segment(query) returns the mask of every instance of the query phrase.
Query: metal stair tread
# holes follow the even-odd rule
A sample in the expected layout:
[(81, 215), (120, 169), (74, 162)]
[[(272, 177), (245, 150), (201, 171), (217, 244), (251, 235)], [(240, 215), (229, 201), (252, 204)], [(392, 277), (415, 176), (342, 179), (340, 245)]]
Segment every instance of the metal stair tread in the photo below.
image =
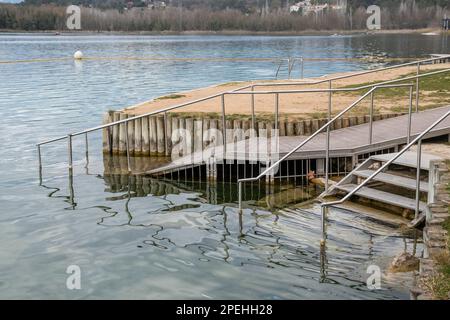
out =
[[(395, 164), (400, 165), (412, 168), (417, 168), (417, 152), (408, 151), (406, 152), (393, 162)], [(421, 169), (425, 170), (429, 170), (430, 161), (437, 160), (442, 160), (442, 158), (438, 156), (427, 154), (422, 152), (421, 161)], [(377, 161), (386, 162), (393, 158), (393, 157), (399, 153), (392, 153), (388, 154), (377, 155), (371, 156), (371, 159)]]
[[(367, 187), (364, 187), (356, 193), (356, 195), (369, 199), (397, 206), (404, 208), (415, 210), (416, 204), (415, 198), (413, 199), (398, 195), (382, 191)], [(358, 186), (355, 184), (347, 184), (345, 185), (339, 185), (335, 186), (336, 189), (347, 192), (350, 192)], [(426, 209), (426, 205), (424, 202), (420, 202), (419, 207), (420, 207), (420, 211), (424, 211)]]
[[(411, 190), (416, 190), (416, 179), (409, 178), (388, 173), (380, 172), (372, 181), (378, 181), (404, 188)], [(359, 177), (366, 178), (370, 177), (376, 170), (360, 170), (353, 173), (354, 175)], [(428, 182), (421, 181), (420, 186), (420, 190), (423, 192), (428, 192)]]

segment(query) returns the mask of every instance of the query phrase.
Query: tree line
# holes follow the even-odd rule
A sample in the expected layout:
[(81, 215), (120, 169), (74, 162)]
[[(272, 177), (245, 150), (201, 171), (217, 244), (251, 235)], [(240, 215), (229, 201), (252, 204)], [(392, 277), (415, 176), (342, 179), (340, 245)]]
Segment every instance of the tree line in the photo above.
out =
[[(258, 32), (272, 32), (316, 30), (360, 30), (365, 29), (367, 20), (366, 5), (373, 3), (386, 3), (382, 7), (382, 29), (410, 29), (432, 27), (438, 27), (446, 13), (450, 17), (450, 13), (445, 5), (448, 1), (430, 0), (411, 0), (395, 1), (385, 0), (373, 1), (355, 0), (350, 3), (350, 8), (347, 12), (333, 11), (326, 11), (319, 14), (312, 14), (305, 16), (291, 13), (283, 6), (266, 11), (255, 10), (248, 12), (229, 6), (225, 9), (218, 9), (211, 7), (198, 5), (206, 3), (210, 0), (192, 0), (192, 7), (178, 7), (174, 5), (162, 10), (152, 10), (138, 6), (132, 10), (126, 10), (115, 8), (103, 8), (94, 6), (96, 0), (80, 0), (82, 6), (81, 17), (81, 25), (83, 30), (90, 31), (123, 31), (127, 32), (148, 31), (160, 32), (165, 31), (221, 31), (232, 30)], [(20, 5), (6, 4), (0, 4), (0, 29), (35, 31), (54, 30), (66, 30), (66, 11), (65, 0), (58, 0), (56, 4), (40, 4), (43, 0), (29, 0)], [(103, 6), (109, 1), (111, 5), (119, 0), (105, 0)], [(231, 4), (229, 0), (213, 0), (220, 2)], [(242, 0), (233, 0), (236, 4)], [(267, 3), (264, 0), (260, 0), (259, 3)], [(277, 0), (288, 4), (285, 0)], [(70, 0), (70, 4), (77, 2)]]

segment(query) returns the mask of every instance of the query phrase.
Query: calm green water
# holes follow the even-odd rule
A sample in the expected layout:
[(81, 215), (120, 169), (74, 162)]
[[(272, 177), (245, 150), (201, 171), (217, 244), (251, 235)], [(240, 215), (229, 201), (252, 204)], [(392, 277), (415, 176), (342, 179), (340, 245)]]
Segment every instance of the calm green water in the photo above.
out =
[[(382, 290), (370, 291), (365, 286), (367, 265), (377, 264), (385, 273), (390, 260), (406, 246), (411, 252), (414, 240), (400, 235), (392, 228), (375, 224), (353, 213), (331, 210), (328, 249), (321, 260), (318, 244), (320, 236), (318, 209), (314, 204), (304, 210), (273, 212), (263, 207), (246, 210), (241, 220), (235, 208), (235, 185), (213, 186), (157, 182), (135, 178), (104, 176), (103, 160), (100, 151), (101, 136), (96, 133), (90, 137), (90, 163), (88, 172), (84, 167), (84, 140), (74, 140), (75, 164), (73, 187), (68, 184), (66, 162), (66, 145), (62, 143), (43, 148), (44, 168), (42, 186), (38, 183), (36, 142), (99, 124), (104, 110), (116, 109), (161, 95), (226, 81), (273, 78), (276, 65), (265, 62), (194, 62), (114, 61), (110, 60), (74, 62), (69, 60), (57, 62), (0, 64), (0, 254), (0, 298), (66, 298), (71, 299), (94, 298), (180, 298), (355, 299), (407, 299), (410, 275), (383, 275)], [(0, 60), (12, 60), (70, 56), (80, 48), (87, 56), (238, 57), (278, 57), (295, 56), (335, 58), (387, 55), (395, 57), (408, 57), (449, 51), (448, 38), (416, 35), (351, 36), (341, 37), (157, 36), (66, 36), (3, 34), (0, 38)], [(355, 61), (307, 63), (305, 72), (308, 77), (334, 72), (354, 70), (377, 66)], [(66, 267), (77, 264), (82, 270), (82, 291), (66, 290)], [(254, 190), (255, 205), (264, 196)], [(316, 191), (307, 189), (312, 197)]]

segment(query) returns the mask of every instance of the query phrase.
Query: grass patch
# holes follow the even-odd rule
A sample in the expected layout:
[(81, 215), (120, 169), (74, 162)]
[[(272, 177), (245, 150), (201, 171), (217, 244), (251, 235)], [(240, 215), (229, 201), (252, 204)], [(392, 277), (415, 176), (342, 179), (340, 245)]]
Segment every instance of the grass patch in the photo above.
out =
[[(419, 81), (420, 92), (430, 92), (427, 97), (441, 98), (448, 97), (450, 90), (450, 72), (430, 76), (421, 78)], [(386, 98), (405, 97), (409, 96), (409, 88), (405, 87), (403, 88), (385, 88), (379, 89), (374, 93), (378, 97)], [(385, 82), (383, 81), (376, 81), (372, 82), (368, 82), (340, 87), (346, 89), (356, 88), (362, 86), (370, 86)], [(368, 89), (365, 89), (341, 94), (362, 95), (368, 91)], [(415, 83), (415, 80), (404, 80), (394, 84), (402, 84)], [(415, 75), (415, 73), (412, 73), (396, 78), (399, 79)], [(432, 70), (434, 71), (440, 71), (445, 69)]]
[(186, 97), (185, 95), (177, 94), (170, 94), (172, 95), (163, 96), (156, 99), (157, 100), (165, 100), (178, 99)]
[(217, 87), (235, 86), (236, 85), (243, 84), (243, 82), (240, 82), (237, 81), (233, 82), (229, 82), (221, 84), (220, 83)]

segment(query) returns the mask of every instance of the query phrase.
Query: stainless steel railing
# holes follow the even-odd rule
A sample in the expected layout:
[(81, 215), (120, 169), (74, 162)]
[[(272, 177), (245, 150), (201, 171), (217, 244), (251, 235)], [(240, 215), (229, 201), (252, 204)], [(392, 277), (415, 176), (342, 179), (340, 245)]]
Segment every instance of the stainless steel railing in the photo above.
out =
[(294, 69), (296, 63), (300, 63), (300, 78), (303, 79), (304, 77), (304, 59), (303, 57), (297, 58), (293, 58), (289, 57), (289, 58), (280, 60), (278, 66), (276, 73), (275, 78), (278, 78), (280, 72), (282, 67), (287, 62), (288, 79), (291, 79), (292, 72)]
[(378, 174), (382, 172), (390, 165), (401, 156), (410, 149), (413, 145), (417, 143), (417, 162), (416, 185), (416, 199), (415, 218), (418, 218), (420, 211), (420, 182), (421, 184), (420, 175), (421, 168), (422, 148), (422, 140), (429, 132), (443, 121), (450, 115), (450, 111), (449, 111), (437, 120), (414, 139), (407, 144), (402, 151), (398, 153), (383, 165), (370, 176), (344, 197), (337, 201), (323, 203), (321, 204), (322, 226), (322, 244), (324, 244), (326, 239), (325, 231), (326, 215), (329, 207), (344, 203), (346, 201), (360, 190), (366, 185), (374, 179)]
[(343, 75), (309, 82), (305, 83), (304, 81), (300, 82), (286, 82), (270, 83), (266, 83), (262, 82), (253, 84), (254, 87), (263, 86), (261, 87), (280, 86), (285, 86), (308, 85), (315, 85), (325, 83), (325, 82), (341, 80), (379, 72), (396, 69), (408, 66), (417, 66), (417, 74), (420, 74), (420, 66), (424, 64), (440, 60), (447, 58), (450, 58), (450, 54), (443, 57), (444, 58), (438, 57), (432, 58), (416, 61), (400, 64), (390, 66), (376, 69), (369, 70), (348, 74)]
[[(355, 91), (367, 88), (373, 88), (376, 84), (347, 89), (332, 89), (332, 81), (359, 76), (365, 74), (373, 73), (411, 65), (417, 64), (419, 69), (422, 63), (429, 62), (442, 59), (443, 58), (433, 58), (415, 62), (366, 71), (349, 75), (345, 75), (317, 81), (296, 83), (295, 82), (283, 83), (257, 83), (245, 86), (229, 91), (219, 93), (202, 98), (165, 108), (155, 111), (88, 129), (45, 141), (37, 144), (39, 167), (41, 173), (42, 165), (41, 146), (67, 139), (69, 156), (68, 154), (69, 169), (72, 170), (73, 166), (72, 145), (72, 138), (84, 134), (86, 142), (86, 153), (88, 150), (87, 135), (92, 132), (104, 129), (110, 130), (111, 127), (122, 124), (127, 124), (131, 121), (163, 113), (167, 119), (167, 112), (178, 109), (198, 103), (220, 97), (221, 101), (222, 124), (225, 124), (226, 111), (225, 104), (225, 95), (240, 94), (251, 94), (252, 125), (255, 129), (255, 94), (274, 94), (276, 97), (276, 124), (279, 117), (279, 95), (285, 93), (320, 92), (329, 92), (328, 120), (331, 116), (331, 96), (333, 92), (342, 91)], [(329, 83), (328, 89), (295, 90), (275, 91), (255, 91), (256, 86), (303, 85), (313, 85), (325, 82)], [(385, 84), (393, 83), (416, 79), (416, 91), (419, 87), (419, 78), (433, 75), (449, 71), (450, 69), (438, 71), (399, 79), (387, 81), (377, 84), (379, 86)], [(418, 97), (419, 95), (417, 90), (416, 95), (416, 111), (418, 111)], [(128, 164), (130, 163), (129, 154), (127, 145), (127, 154)], [(224, 147), (226, 144), (226, 137), (224, 134)], [(249, 88), (252, 91), (241, 91)]]
[[(326, 141), (326, 165), (325, 172), (326, 190), (328, 190), (328, 180), (329, 166), (328, 168), (330, 149), (330, 131), (331, 125), (348, 112), (354, 108), (369, 95), (371, 96), (371, 112), (372, 118), (369, 127), (369, 141), (372, 141), (373, 128), (372, 130), (373, 122), (373, 93), (377, 90), (383, 88), (389, 88), (410, 87), (410, 92), (409, 115), (408, 119), (412, 118), (412, 94), (411, 94), (414, 84), (408, 83), (410, 84), (393, 84), (379, 85), (375, 86), (342, 111), (320, 128), (312, 135), (303, 141), (281, 158), (262, 172), (257, 177), (242, 179), (238, 179), (238, 194), (239, 210), (241, 213), (243, 209), (242, 204), (242, 185), (246, 182), (254, 182), (259, 180), (275, 169), (277, 167), (284, 161), (325, 130), (327, 130)], [(323, 89), (321, 90), (315, 90), (312, 92), (323, 92), (323, 90), (331, 92), (338, 91), (346, 91), (346, 89)], [(410, 136), (411, 130), (411, 120), (408, 120), (408, 136)]]

